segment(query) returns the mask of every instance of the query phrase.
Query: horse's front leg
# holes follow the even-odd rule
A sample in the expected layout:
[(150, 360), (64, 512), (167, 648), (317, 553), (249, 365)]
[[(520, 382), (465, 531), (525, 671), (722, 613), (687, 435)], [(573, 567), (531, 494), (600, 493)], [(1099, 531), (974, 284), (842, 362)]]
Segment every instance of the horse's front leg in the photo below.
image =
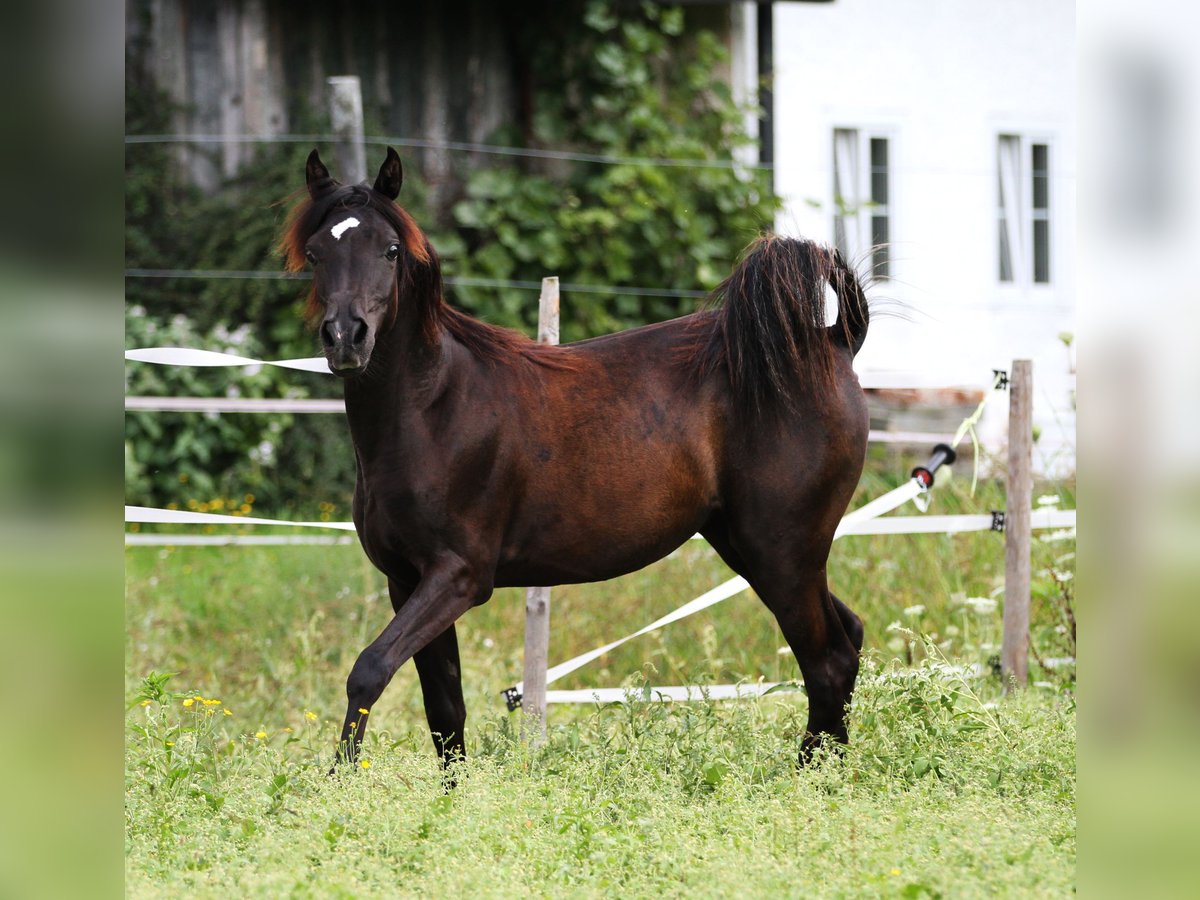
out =
[[(420, 679), (426, 716), (433, 741), (445, 769), (454, 761), (466, 758), (464, 741), (466, 713), (462, 690), (460, 661), (455, 628), (453, 624), (413, 656)], [(389, 579), (389, 594), (394, 612), (398, 613), (413, 593), (412, 588)]]
[(458, 556), (449, 556), (439, 560), (425, 571), (415, 589), (380, 635), (360, 654), (347, 681), (348, 707), (338, 747), (338, 760), (357, 760), (371, 708), (402, 664), (449, 632), (456, 647), (452, 623), (490, 592), (490, 586)]
[(464, 733), (466, 716), (462, 687), (456, 628), (452, 625), (415, 654), (415, 662), (420, 679), (427, 721), (435, 747), (446, 769), (455, 761), (465, 759)]

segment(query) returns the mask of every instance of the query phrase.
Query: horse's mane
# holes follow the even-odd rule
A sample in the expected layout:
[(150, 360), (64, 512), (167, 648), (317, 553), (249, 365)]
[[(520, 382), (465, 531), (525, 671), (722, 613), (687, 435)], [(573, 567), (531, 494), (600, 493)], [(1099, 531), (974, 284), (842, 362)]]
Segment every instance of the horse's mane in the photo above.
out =
[[(404, 251), (397, 264), (397, 278), (391, 301), (389, 325), (394, 321), (401, 300), (415, 307), (422, 334), (429, 343), (435, 343), (442, 333), (448, 333), (476, 357), (489, 362), (508, 362), (524, 360), (555, 367), (570, 367), (569, 351), (536, 342), (516, 330), (485, 323), (449, 305), (444, 299), (440, 260), (425, 235), (406, 211), (387, 197), (364, 184), (338, 185), (315, 198), (305, 197), (291, 210), (284, 224), (278, 246), (288, 272), (300, 272), (306, 267), (305, 244), (334, 209), (369, 208), (381, 214), (396, 231)], [(305, 319), (313, 325), (322, 312), (314, 281), (306, 302)]]

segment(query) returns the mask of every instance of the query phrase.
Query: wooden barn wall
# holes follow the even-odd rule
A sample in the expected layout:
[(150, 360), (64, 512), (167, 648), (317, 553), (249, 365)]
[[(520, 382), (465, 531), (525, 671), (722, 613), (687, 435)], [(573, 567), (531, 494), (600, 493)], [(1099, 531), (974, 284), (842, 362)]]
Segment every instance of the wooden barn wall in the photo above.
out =
[[(175, 106), (172, 128), (175, 133), (228, 136), (273, 135), (324, 130), (327, 124), (326, 77), (353, 74), (361, 78), (367, 134), (469, 142), (492, 141), (499, 126), (515, 123), (519, 116), (511, 42), (506, 32), (502, 5), (482, 0), (445, 0), (436, 4), (393, 2), (320, 3), (306, 0), (132, 0), (127, 6), (127, 40), (132, 52), (146, 54), (142, 62)], [(215, 144), (180, 145), (178, 158), (197, 184), (212, 190), (254, 158), (256, 144), (231, 139)], [(402, 149), (406, 161), (416, 161), (435, 207), (454, 182), (462, 154)], [(380, 154), (369, 150), (369, 169)]]

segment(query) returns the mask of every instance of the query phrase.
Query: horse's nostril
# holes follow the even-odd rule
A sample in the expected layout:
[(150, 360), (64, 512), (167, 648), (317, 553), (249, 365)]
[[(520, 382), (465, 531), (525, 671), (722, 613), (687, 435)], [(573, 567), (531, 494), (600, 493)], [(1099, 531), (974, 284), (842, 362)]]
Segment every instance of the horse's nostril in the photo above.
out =
[(324, 322), (320, 330), (320, 337), (325, 348), (332, 349), (335, 344), (335, 336), (332, 329), (332, 322)]
[(368, 331), (367, 323), (361, 319), (357, 319), (352, 340), (353, 346), (359, 346), (365, 342)]

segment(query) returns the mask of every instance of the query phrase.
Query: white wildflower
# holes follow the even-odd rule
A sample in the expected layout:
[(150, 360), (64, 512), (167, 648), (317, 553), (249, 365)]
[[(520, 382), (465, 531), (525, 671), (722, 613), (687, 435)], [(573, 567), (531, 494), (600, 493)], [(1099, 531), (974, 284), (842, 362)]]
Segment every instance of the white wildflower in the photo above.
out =
[(982, 615), (994, 613), (998, 605), (996, 600), (988, 597), (969, 597), (965, 599), (964, 604), (969, 607), (975, 612)]

